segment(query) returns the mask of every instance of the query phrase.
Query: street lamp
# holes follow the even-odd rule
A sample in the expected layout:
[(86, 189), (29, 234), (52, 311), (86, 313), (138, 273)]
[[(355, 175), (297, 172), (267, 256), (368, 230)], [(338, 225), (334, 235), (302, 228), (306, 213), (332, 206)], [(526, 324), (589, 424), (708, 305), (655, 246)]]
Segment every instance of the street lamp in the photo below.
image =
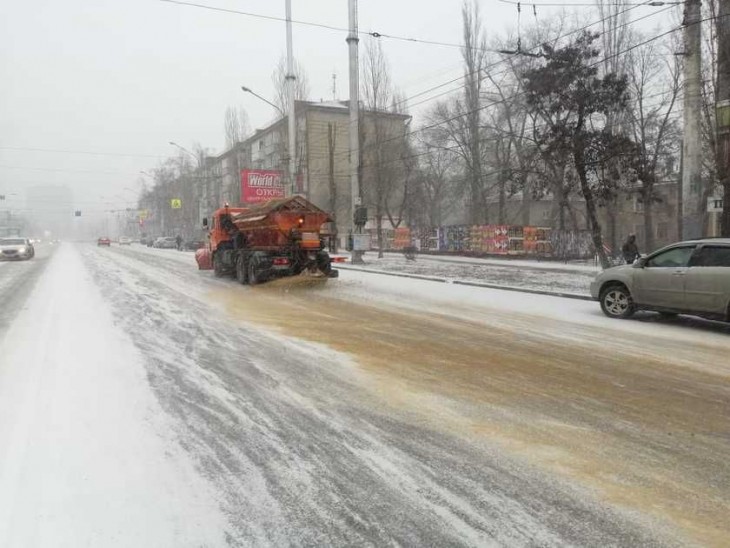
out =
[(278, 106), (255, 92), (249, 88), (245, 86), (241, 86), (242, 91), (249, 93), (253, 95), (264, 102), (275, 108), (282, 116), (282, 117), (286, 116), (282, 109)]
[(176, 147), (191, 156), (196, 162), (197, 164), (198, 160), (198, 157), (193, 153), (184, 147), (172, 141), (169, 141), (169, 144)]

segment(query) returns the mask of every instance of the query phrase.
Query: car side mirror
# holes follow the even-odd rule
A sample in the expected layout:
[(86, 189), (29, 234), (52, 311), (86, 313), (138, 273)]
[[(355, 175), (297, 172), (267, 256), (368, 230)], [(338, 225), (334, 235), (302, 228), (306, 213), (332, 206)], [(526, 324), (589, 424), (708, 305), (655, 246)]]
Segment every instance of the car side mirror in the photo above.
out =
[(202, 226), (205, 228), (209, 227), (208, 226), (208, 220), (207, 218), (203, 218), (202, 222)]
[(646, 265), (647, 260), (646, 257), (639, 257), (641, 258), (636, 259), (633, 264), (632, 266), (635, 268), (644, 268)]

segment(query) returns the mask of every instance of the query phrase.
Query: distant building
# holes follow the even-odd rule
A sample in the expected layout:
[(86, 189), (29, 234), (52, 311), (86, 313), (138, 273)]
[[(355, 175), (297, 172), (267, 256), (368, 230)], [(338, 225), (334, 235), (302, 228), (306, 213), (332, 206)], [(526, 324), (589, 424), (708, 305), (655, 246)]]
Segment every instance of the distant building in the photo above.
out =
[[(247, 169), (279, 172), (287, 193), (293, 187), (319, 207), (333, 214), (337, 223), (340, 245), (344, 245), (346, 230), (350, 225), (351, 205), (349, 149), (349, 114), (348, 101), (319, 102), (297, 101), (296, 106), (296, 182), (289, 181), (287, 118), (280, 118), (265, 128), (257, 129), (253, 135), (210, 161), (200, 186), (201, 217), (206, 216), (225, 203), (237, 204), (241, 202), (241, 171)], [(395, 140), (404, 134), (409, 116), (395, 113), (364, 111), (361, 125), (362, 165), (373, 164), (374, 127), (377, 120), (381, 142)], [(370, 181), (372, 174), (364, 173), (361, 179), (363, 201), (372, 214), (374, 207)]]

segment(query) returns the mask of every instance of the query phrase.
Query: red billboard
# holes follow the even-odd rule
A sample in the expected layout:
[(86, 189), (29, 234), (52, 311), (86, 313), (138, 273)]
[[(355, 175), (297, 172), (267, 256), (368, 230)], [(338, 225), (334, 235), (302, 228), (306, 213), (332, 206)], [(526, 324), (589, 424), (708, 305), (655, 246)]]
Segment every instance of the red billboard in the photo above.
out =
[(241, 171), (241, 201), (248, 204), (261, 202), (272, 199), (285, 197), (285, 189), (282, 178), (282, 172), (273, 170), (252, 170), (246, 169)]

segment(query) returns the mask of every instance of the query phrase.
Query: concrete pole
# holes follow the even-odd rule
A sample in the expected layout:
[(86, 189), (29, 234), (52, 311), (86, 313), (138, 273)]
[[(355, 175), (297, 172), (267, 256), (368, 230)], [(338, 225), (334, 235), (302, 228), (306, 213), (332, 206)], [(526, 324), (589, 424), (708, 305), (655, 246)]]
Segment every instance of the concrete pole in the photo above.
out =
[(289, 108), (288, 121), (289, 172), (290, 186), (290, 195), (297, 195), (296, 174), (296, 123), (295, 100), (295, 93), (296, 77), (294, 71), (292, 25), (291, 0), (286, 0), (286, 22), (287, 44), (287, 71), (286, 78)]
[[(349, 33), (346, 40), (349, 48), (349, 84), (350, 90), (349, 117), (349, 159), (351, 190), (351, 208), (349, 221), (346, 226), (351, 227), (352, 235), (362, 230), (355, 228), (354, 217), (356, 209), (361, 205), (359, 161), (360, 157), (359, 108), (359, 71), (358, 48), (359, 44), (358, 23), (358, 9), (357, 0), (349, 0)], [(352, 263), (362, 263), (362, 252), (352, 250)]]
[(720, 160), (720, 169), (718, 175), (723, 187), (723, 209), (721, 219), (721, 236), (730, 238), (730, 0), (719, 0), (718, 18), (716, 22), (717, 38), (717, 79), (716, 102), (717, 136), (718, 156)]
[(701, 171), (702, 149), (701, 122), (701, 14), (701, 0), (685, 0), (684, 17), (684, 103), (683, 120), (684, 124), (682, 190), (682, 239), (689, 239), (701, 237), (703, 232), (702, 221), (703, 206), (700, 202), (701, 196)]

